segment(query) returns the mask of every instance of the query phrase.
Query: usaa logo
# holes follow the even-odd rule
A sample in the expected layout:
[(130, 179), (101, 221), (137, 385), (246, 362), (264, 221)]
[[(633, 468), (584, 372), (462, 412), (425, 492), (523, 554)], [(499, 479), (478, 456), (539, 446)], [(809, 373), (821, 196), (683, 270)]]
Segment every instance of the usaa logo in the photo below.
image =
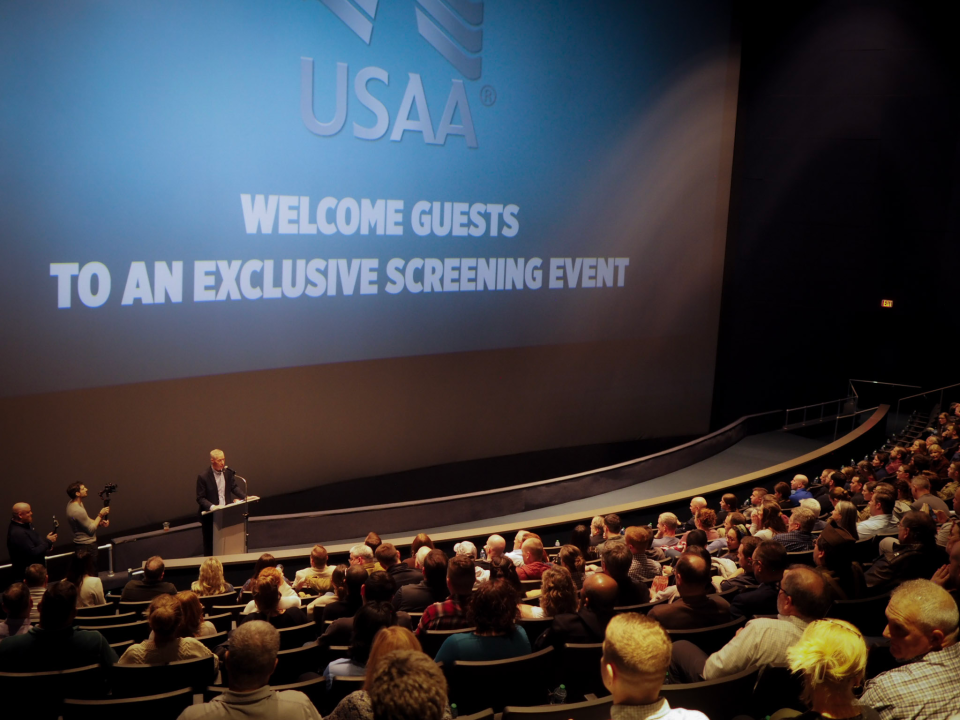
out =
[[(390, 75), (383, 68), (371, 66), (362, 69), (354, 75), (353, 91), (357, 101), (372, 112), (376, 118), (375, 124), (369, 127), (353, 122), (353, 136), (365, 140), (378, 140), (390, 131), (390, 141), (400, 142), (406, 132), (420, 133), (426, 144), (443, 146), (450, 135), (463, 137), (468, 148), (479, 147), (463, 80), (454, 78), (438, 124), (434, 126), (420, 75), (410, 72), (406, 90), (392, 122), (388, 108), (373, 94), (370, 83), (376, 81), (388, 85)], [(466, 79), (475, 81), (481, 77), (482, 66), (483, 0), (417, 0), (413, 7), (419, 35), (440, 53), (442, 57)], [(319, 136), (334, 136), (343, 129), (347, 116), (349, 69), (346, 63), (336, 63), (335, 111), (331, 120), (324, 122), (318, 120), (314, 111), (314, 58), (301, 57), (301, 116), (306, 129)], [(365, 43), (370, 45), (379, 0), (319, 0)], [(453, 124), (459, 110), (460, 124)], [(416, 108), (416, 118), (411, 118), (411, 111)]]

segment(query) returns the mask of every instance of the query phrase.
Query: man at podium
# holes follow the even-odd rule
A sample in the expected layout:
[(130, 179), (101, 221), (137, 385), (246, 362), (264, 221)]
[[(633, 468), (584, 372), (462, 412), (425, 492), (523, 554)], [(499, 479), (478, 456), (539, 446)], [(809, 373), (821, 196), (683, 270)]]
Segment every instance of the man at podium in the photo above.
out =
[[(210, 452), (210, 467), (197, 477), (197, 500), (199, 507), (199, 512), (207, 511), (225, 506), (237, 500), (242, 500), (246, 497), (244, 491), (237, 486), (234, 479), (235, 472), (231, 469), (226, 467), (224, 452), (216, 448)], [(201, 516), (204, 555), (209, 556), (213, 554), (213, 515)]]

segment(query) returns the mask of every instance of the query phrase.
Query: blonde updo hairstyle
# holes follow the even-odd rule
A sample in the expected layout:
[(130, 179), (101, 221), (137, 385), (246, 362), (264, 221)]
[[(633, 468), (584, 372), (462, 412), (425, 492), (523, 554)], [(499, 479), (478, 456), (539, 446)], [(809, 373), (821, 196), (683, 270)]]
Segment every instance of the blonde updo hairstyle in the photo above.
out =
[(861, 683), (865, 675), (867, 663), (867, 649), (863, 635), (855, 626), (845, 621), (833, 619), (816, 620), (808, 625), (799, 641), (787, 651), (788, 664), (793, 673), (803, 673), (806, 699), (817, 689), (821, 687), (829, 693), (845, 693)]

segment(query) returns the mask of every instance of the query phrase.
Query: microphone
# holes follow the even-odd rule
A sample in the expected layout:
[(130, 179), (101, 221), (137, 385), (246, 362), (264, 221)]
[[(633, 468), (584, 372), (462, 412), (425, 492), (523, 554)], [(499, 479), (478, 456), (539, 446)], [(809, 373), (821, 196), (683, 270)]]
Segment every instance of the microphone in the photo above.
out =
[(245, 481), (247, 480), (237, 473), (234, 469), (230, 467), (225, 465), (223, 470), (229, 469), (233, 472), (235, 477)]

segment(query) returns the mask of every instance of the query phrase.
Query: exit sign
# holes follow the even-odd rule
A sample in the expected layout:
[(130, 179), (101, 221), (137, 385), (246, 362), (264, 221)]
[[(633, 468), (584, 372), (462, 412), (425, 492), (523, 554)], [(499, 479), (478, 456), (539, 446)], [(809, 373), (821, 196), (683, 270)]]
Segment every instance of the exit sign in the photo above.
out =
[(892, 308), (893, 306), (893, 300), (883, 299), (881, 302), (881, 306), (885, 308)]

